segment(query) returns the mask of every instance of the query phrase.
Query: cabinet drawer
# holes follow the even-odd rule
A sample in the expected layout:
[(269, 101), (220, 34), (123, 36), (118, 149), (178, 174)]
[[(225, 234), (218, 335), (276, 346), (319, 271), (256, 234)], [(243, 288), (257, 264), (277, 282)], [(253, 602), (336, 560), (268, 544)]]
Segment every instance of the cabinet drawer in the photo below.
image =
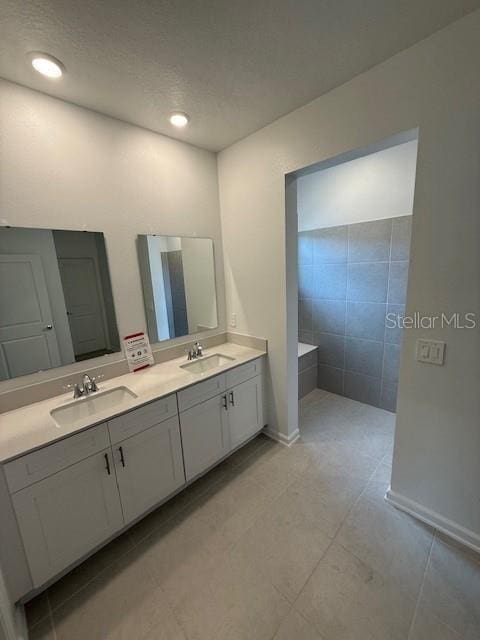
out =
[(211, 398), (221, 393), (226, 387), (226, 378), (225, 373), (196, 384), (177, 393), (179, 410), (183, 411), (201, 402)]
[(258, 359), (248, 362), (227, 372), (226, 374), (227, 382), (227, 388), (237, 385), (253, 377), (261, 374), (263, 369), (263, 358), (258, 358)]
[(108, 422), (109, 431), (112, 444), (117, 443), (178, 414), (177, 403), (175, 393), (162, 399), (157, 400), (139, 408), (117, 417)]
[(60, 441), (21, 457), (5, 465), (5, 473), (10, 492), (15, 492), (74, 464), (110, 446), (106, 422), (75, 435), (70, 436)]

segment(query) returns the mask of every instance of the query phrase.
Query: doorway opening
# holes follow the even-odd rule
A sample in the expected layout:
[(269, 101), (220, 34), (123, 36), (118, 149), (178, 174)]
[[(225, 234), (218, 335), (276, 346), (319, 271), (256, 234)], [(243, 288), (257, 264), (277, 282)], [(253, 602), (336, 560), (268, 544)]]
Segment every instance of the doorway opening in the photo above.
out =
[[(402, 338), (402, 322), (405, 314), (416, 167), (418, 133), (416, 129), (395, 136), (376, 144), (306, 168), (295, 173), (296, 213), (297, 220), (296, 240), (298, 299), (298, 399), (304, 398), (315, 390), (344, 397), (394, 413), (396, 408)], [(294, 339), (290, 330), (289, 339)]]

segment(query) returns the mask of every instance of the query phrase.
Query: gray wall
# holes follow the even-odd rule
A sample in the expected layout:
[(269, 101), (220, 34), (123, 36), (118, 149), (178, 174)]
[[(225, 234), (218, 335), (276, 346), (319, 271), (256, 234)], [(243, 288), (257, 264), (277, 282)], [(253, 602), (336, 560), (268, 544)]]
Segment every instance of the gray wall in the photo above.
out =
[(399, 367), (401, 330), (387, 328), (385, 320), (387, 312), (404, 315), (411, 228), (411, 216), (400, 217), (302, 232), (298, 234), (299, 286), (299, 341), (318, 345), (318, 387), (395, 412)]

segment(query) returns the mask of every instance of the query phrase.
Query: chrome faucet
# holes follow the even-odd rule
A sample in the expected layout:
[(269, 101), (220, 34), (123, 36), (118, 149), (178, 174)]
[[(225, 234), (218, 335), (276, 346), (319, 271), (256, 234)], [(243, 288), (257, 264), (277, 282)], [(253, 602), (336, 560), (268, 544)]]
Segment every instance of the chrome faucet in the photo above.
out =
[(97, 380), (103, 377), (103, 376), (90, 377), (86, 372), (82, 377), (82, 383), (69, 384), (64, 387), (64, 389), (69, 390), (73, 389), (73, 396), (75, 400), (81, 397), (86, 396), (99, 390), (96, 381)]
[(195, 342), (192, 348), (188, 352), (187, 356), (188, 360), (191, 360), (196, 359), (203, 356), (203, 349), (202, 345), (198, 342)]
[(82, 379), (83, 395), (88, 395), (97, 391), (98, 391), (98, 388), (94, 378), (92, 378), (86, 373), (84, 373)]

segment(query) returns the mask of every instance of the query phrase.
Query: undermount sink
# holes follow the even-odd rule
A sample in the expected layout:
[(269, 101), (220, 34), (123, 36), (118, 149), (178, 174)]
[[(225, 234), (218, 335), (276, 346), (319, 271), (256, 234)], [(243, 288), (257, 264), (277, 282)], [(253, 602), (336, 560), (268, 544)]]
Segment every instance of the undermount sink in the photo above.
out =
[(64, 406), (53, 409), (50, 414), (59, 427), (68, 427), (76, 423), (80, 420), (91, 417), (100, 412), (121, 406), (126, 401), (138, 397), (131, 391), (125, 385), (101, 392), (95, 392), (88, 396), (80, 398)]
[(219, 354), (213, 354), (208, 356), (204, 356), (188, 363), (181, 365), (181, 368), (195, 374), (200, 374), (204, 373), (233, 361), (235, 359), (230, 357)]

